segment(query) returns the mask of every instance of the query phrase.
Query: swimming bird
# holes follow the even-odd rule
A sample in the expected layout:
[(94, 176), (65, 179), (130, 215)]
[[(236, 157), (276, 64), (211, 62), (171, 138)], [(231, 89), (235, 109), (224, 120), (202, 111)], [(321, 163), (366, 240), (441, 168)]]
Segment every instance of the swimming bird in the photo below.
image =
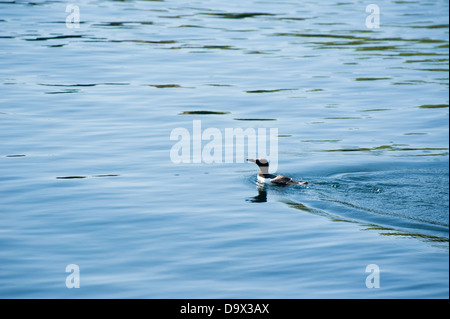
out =
[(269, 167), (269, 163), (266, 159), (260, 158), (255, 159), (247, 159), (248, 162), (253, 162), (257, 164), (259, 168), (259, 171), (257, 175), (257, 181), (264, 183), (271, 183), (279, 185), (304, 185), (309, 183), (307, 182), (299, 182), (289, 177), (284, 176), (279, 174), (278, 175), (270, 174), (268, 171)]

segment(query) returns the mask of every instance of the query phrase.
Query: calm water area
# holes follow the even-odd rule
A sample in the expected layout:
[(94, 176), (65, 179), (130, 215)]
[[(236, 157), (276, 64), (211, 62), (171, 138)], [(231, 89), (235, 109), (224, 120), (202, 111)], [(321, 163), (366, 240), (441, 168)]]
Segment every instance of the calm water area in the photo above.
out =
[[(382, 0), (310, 1), (220, 1), (216, 0), (114, 1), (0, 0), (0, 298), (449, 298), (449, 111), (448, 84), (449, 2), (441, 0), (401, 1)], [(245, 162), (175, 163), (169, 155), (176, 141), (169, 137), (176, 127), (193, 133), (195, 122), (224, 134), (226, 129), (277, 129), (279, 173), (310, 184), (260, 187), (256, 182), (257, 165)], [(80, 288), (68, 288), (66, 266), (78, 265)], [(365, 9), (373, 2), (379, 10), (379, 25), (371, 12)], [(379, 285), (370, 289), (370, 275), (378, 275)], [(367, 265), (377, 265), (379, 273), (366, 272)]]

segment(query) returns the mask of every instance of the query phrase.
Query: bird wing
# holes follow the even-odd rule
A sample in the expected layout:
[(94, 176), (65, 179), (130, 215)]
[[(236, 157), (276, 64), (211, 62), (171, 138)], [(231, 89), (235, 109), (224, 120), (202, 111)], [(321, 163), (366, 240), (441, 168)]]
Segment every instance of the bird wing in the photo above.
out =
[(300, 183), (296, 181), (291, 178), (281, 175), (277, 175), (275, 178), (271, 179), (271, 182), (277, 184), (285, 185), (292, 184), (298, 184)]

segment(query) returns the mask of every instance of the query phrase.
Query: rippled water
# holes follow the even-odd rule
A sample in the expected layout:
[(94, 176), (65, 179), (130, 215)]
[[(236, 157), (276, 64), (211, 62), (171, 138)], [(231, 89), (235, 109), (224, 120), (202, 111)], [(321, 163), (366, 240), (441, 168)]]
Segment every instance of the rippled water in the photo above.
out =
[[(198, 1), (188, 3), (181, 1), (0, 1), (0, 297), (5, 298), (85, 297), (152, 298), (448, 298), (448, 192), (448, 1), (377, 1), (380, 11), (380, 28), (367, 28), (365, 1), (250, 1), (246, 2)], [(278, 128), (278, 172), (309, 182), (308, 186), (257, 186), (255, 164), (174, 164), (168, 155), (175, 142), (169, 139), (173, 128), (193, 130), (193, 120), (201, 120), (202, 128)], [(68, 289), (65, 283), (69, 263), (80, 266), (80, 289)], [(380, 288), (368, 289), (365, 283), (369, 263), (380, 267)], [(68, 3), (79, 6), (80, 28), (66, 23)]]

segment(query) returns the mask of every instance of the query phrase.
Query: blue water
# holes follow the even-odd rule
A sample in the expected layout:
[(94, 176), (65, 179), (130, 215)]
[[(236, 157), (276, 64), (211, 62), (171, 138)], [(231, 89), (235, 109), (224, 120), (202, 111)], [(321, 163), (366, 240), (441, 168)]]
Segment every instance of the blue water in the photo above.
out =
[[(188, 3), (181, 1), (15, 1), (0, 1), (0, 298), (449, 298), (448, 43), (448, 1), (376, 1), (381, 11), (379, 29), (367, 28), (365, 1), (265, 1), (229, 2), (200, 0)], [(175, 142), (169, 138), (173, 128), (184, 128), (192, 132), (193, 120), (201, 120), (202, 128), (268, 128), (278, 128), (278, 172), (310, 183), (306, 186), (269, 186), (262, 189), (256, 182), (257, 167), (253, 163), (174, 164), (169, 153)], [(380, 268), (380, 288), (367, 289), (365, 269), (371, 263)], [(80, 268), (80, 288), (66, 288), (66, 268), (71, 263)], [(66, 4), (78, 5), (80, 13), (79, 29), (66, 26)]]

